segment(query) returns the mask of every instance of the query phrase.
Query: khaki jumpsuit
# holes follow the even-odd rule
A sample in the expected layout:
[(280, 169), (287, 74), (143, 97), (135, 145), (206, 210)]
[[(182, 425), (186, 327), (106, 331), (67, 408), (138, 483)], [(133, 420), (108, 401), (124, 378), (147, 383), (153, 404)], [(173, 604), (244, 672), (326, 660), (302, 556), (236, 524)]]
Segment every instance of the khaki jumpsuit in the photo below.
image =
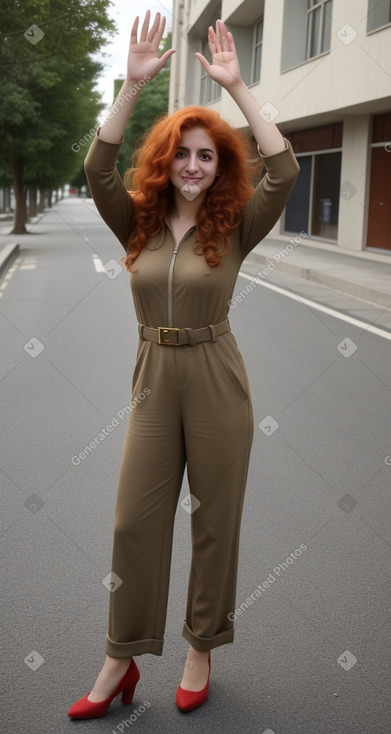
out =
[[(110, 595), (108, 629), (105, 650), (108, 655), (119, 658), (148, 653), (162, 655), (168, 596), (174, 522), (185, 466), (192, 496), (191, 513), (192, 555), (185, 617), (182, 634), (196, 650), (206, 651), (234, 640), (234, 625), (228, 616), (236, 607), (236, 587), (241, 519), (254, 426), (252, 405), (246, 369), (233, 333), (229, 330), (211, 341), (173, 346), (139, 339), (132, 385), (132, 398), (145, 394), (129, 415), (120, 470), (114, 522), (112, 570), (122, 582)], [(286, 139), (286, 150), (263, 158), (266, 173), (245, 209), (241, 222), (232, 235), (232, 249), (222, 260), (222, 266), (209, 267), (204, 256), (194, 253), (195, 227), (191, 228), (176, 244), (166, 222), (161, 234), (152, 238), (135, 261), (136, 272), (130, 274), (130, 284), (138, 322), (149, 327), (170, 326), (195, 329), (220, 323), (226, 319), (241, 262), (269, 231), (280, 215), (293, 188), (299, 169), (290, 144)], [(102, 141), (97, 132), (86, 157), (85, 168), (91, 194), (102, 217), (125, 248), (132, 225), (132, 203), (116, 166), (116, 159), (121, 145)]]

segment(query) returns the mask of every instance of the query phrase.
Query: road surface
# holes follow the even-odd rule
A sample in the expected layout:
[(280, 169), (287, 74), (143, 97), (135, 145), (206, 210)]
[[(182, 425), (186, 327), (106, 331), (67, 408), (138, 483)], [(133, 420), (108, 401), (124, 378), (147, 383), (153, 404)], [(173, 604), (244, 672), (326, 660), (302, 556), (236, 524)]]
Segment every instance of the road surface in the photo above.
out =
[(247, 367), (253, 398), (255, 433), (243, 515), (234, 643), (213, 650), (209, 699), (201, 708), (184, 715), (175, 706), (175, 692), (181, 678), (188, 647), (181, 633), (190, 560), (190, 516), (180, 503), (190, 490), (185, 479), (177, 509), (164, 655), (138, 657), (141, 675), (132, 706), (124, 707), (117, 698), (103, 719), (78, 722), (67, 719), (68, 706), (90, 690), (104, 659), (114, 503), (131, 391), (131, 380), (137, 345), (137, 330), (127, 273), (117, 265), (124, 250), (99, 217), (91, 200), (61, 201), (20, 239), (21, 251), (0, 289), (2, 445), (1, 476), (3, 506), (0, 524), (2, 611), (3, 731), (65, 734), (77, 730), (87, 734), (130, 731), (174, 734), (201, 732), (249, 734), (387, 734), (391, 731), (390, 683), (391, 597), (390, 591), (391, 541), (391, 366), (389, 337), (358, 326), (239, 275), (230, 312), (231, 325)]

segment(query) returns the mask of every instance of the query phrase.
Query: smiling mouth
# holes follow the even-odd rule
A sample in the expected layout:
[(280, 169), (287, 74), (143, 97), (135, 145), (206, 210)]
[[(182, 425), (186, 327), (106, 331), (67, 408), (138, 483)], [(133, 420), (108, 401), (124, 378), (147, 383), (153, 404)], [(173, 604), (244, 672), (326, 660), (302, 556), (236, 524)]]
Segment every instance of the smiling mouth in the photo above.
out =
[(185, 182), (188, 183), (193, 183), (198, 184), (201, 179), (200, 177), (182, 177)]

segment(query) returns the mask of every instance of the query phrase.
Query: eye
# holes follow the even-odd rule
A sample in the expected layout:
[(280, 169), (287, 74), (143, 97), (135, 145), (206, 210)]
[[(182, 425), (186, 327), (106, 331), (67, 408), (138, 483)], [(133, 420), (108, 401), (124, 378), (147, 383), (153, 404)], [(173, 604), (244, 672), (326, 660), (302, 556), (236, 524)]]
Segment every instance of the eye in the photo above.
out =
[(200, 155), (200, 158), (203, 160), (208, 160), (208, 161), (212, 160), (210, 155), (206, 153), (204, 153)]
[(175, 155), (175, 157), (180, 158), (180, 157), (184, 157), (185, 155), (184, 151), (177, 151)]

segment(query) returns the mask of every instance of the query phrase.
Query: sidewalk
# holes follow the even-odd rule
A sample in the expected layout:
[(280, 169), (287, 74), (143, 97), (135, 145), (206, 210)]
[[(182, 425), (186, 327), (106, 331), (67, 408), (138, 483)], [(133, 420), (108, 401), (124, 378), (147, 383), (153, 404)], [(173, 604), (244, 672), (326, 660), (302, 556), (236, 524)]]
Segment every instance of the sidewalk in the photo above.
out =
[(279, 273), (286, 273), (292, 276), (319, 284), (377, 305), (391, 309), (391, 251), (389, 263), (381, 260), (386, 260), (387, 255), (372, 259), (367, 251), (364, 256), (344, 254), (324, 249), (309, 245), (300, 244), (294, 245), (294, 235), (288, 241), (266, 238), (258, 245), (254, 249), (245, 260), (245, 264), (257, 266), (260, 279), (272, 278)]
[[(27, 246), (29, 235), (17, 235), (9, 234), (13, 227), (13, 214), (0, 214), (0, 279), (4, 276), (10, 266), (18, 255), (23, 254), (23, 247), (24, 241)], [(26, 225), (29, 230), (40, 220), (49, 209), (45, 210), (32, 218)]]

